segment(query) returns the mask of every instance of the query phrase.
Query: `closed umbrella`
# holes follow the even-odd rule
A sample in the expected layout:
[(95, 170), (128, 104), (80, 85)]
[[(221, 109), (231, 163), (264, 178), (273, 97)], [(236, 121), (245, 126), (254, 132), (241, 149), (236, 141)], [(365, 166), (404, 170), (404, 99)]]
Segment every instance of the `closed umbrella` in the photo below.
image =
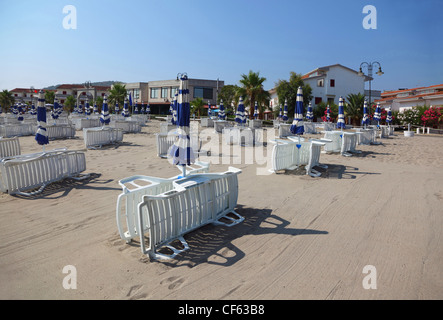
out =
[(86, 116), (90, 116), (91, 114), (90, 106), (88, 100), (85, 104), (85, 112)]
[(83, 106), (81, 101), (78, 108), (78, 113), (81, 114), (83, 114)]
[(177, 105), (177, 123), (178, 127), (177, 131), (178, 135), (178, 139), (171, 148), (168, 154), (174, 165), (179, 165), (183, 167), (183, 177), (186, 176), (186, 166), (195, 163), (195, 156), (191, 146), (190, 135), (190, 106), (189, 99), (188, 78), (186, 74), (182, 74), (180, 77), (180, 84)]
[(110, 118), (106, 95), (105, 95), (103, 100), (102, 113), (101, 111), (100, 122), (104, 125), (106, 125), (110, 123)]
[(311, 103), (311, 101), (308, 106), (306, 117), (306, 119), (310, 120), (312, 123), (313, 117), (314, 119), (313, 111)]
[(150, 107), (149, 102), (146, 107), (146, 114), (148, 114), (148, 119), (150, 119)]
[(238, 106), (235, 120), (238, 124), (242, 126), (246, 123), (245, 110), (243, 102), (243, 98), (241, 97), (240, 96), (239, 104)]
[(392, 122), (392, 114), (391, 107), (389, 107), (387, 112), (386, 123), (388, 123), (390, 125)]
[(284, 108), (282, 120), (285, 122), (288, 120), (288, 110), (287, 101), (285, 98), (285, 103)]
[(125, 117), (129, 117), (129, 110), (128, 99), (129, 98), (125, 97), (123, 110), (122, 115)]
[(330, 114), (330, 107), (331, 106), (327, 105), (326, 117), (326, 121), (329, 122), (330, 122), (331, 119)]
[(139, 112), (138, 107), (136, 101), (134, 104), (133, 114), (139, 114)]
[(304, 133), (303, 116), (304, 112), (303, 99), (303, 91), (301, 86), (300, 86), (297, 91), (296, 104), (295, 108), (294, 119), (290, 129), (293, 134), (297, 135), (301, 135)]
[(225, 112), (224, 106), (223, 104), (223, 100), (220, 100), (220, 106), (218, 116), (220, 120), (225, 120), (226, 115)]
[(172, 102), (171, 103), (172, 112), (171, 110), (172, 117), (171, 122), (173, 125), (177, 125), (177, 119), (178, 101), (178, 94), (176, 91), (176, 93)]
[(255, 105), (254, 118), (257, 119), (259, 115), (258, 106), (257, 100), (256, 102), (255, 100)]
[(337, 128), (344, 130), (343, 129), (345, 128), (345, 124), (344, 107), (344, 100), (341, 96), (339, 99), (338, 119), (337, 124)]
[(381, 119), (381, 112), (380, 105), (378, 102), (374, 113), (373, 119), (377, 121), (377, 125), (379, 128), (379, 123)]
[(35, 140), (36, 140), (38, 144), (43, 146), (43, 152), (44, 150), (44, 145), (49, 144), (49, 141), (46, 126), (47, 128), (46, 117), (46, 112), (45, 101), (44, 97), (43, 90), (40, 90), (38, 97), (37, 112), (37, 131), (35, 136)]
[(120, 111), (119, 108), (118, 101), (116, 101), (115, 104), (115, 114), (117, 114), (118, 115)]
[(366, 127), (369, 123), (368, 111), (367, 100), (365, 100), (364, 103), (363, 111), (363, 115), (362, 124), (364, 125), (365, 129)]
[(37, 113), (34, 103), (33, 103), (29, 112), (31, 115), (36, 115)]
[(96, 101), (94, 102), (93, 113), (95, 114), (99, 114), (97, 105)]
[(282, 120), (283, 116), (282, 106), (280, 105), (279, 113), (278, 120)]
[(19, 104), (17, 108), (17, 119), (18, 121), (22, 121), (24, 120), (23, 113), (24, 113), (23, 110), (23, 105), (21, 104)]

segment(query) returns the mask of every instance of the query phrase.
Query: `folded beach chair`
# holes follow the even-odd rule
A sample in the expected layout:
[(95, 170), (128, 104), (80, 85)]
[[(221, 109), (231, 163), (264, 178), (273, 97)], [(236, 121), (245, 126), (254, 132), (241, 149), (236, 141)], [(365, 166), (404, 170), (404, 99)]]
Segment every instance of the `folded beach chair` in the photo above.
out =
[(19, 139), (18, 137), (15, 137), (11, 138), (0, 138), (0, 158), (16, 156), (21, 154), (20, 147)]

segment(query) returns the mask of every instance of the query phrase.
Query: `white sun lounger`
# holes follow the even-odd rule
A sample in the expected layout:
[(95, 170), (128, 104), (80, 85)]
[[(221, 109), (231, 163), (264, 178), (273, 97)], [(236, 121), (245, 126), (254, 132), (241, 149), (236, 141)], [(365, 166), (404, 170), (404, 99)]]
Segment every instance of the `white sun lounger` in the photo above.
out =
[(70, 125), (50, 125), (46, 127), (49, 140), (50, 139), (57, 139), (70, 138), (74, 138), (75, 136), (76, 131), (74, 126)]
[(101, 147), (105, 145), (117, 143), (123, 141), (123, 133), (122, 129), (106, 127), (96, 127), (94, 128), (87, 128), (83, 129), (83, 135), (86, 149), (92, 148)]
[(309, 134), (315, 134), (317, 133), (316, 128), (316, 126), (314, 122), (304, 122), (304, 133)]
[[(159, 194), (144, 196), (142, 202), (138, 204), (138, 211), (136, 229), (137, 234), (140, 235), (141, 250), (143, 254), (147, 254), (153, 259), (171, 259), (181, 252), (190, 249), (183, 236), (188, 233), (210, 223), (217, 225), (232, 226), (241, 222), (245, 219), (235, 212), (238, 195), (238, 180), (237, 175), (242, 171), (231, 167), (226, 173), (196, 174), (172, 181), (172, 189)], [(171, 254), (158, 252), (163, 247), (169, 248), (172, 252)], [(182, 248), (178, 248), (171, 243), (177, 240), (181, 242)], [(145, 236), (149, 237), (149, 246), (146, 246)]]
[(101, 124), (100, 120), (97, 118), (90, 118), (88, 119), (84, 118), (80, 118), (74, 117), (70, 119), (73, 125), (74, 125), (76, 130), (82, 130), (86, 128), (92, 128), (99, 127)]
[[(172, 133), (166, 134), (168, 133), (155, 133), (156, 139), (157, 151), (157, 155), (162, 158), (167, 158), (169, 150), (176, 141), (177, 141), (178, 137), (176, 134)], [(190, 135), (191, 142), (191, 146), (195, 153), (199, 154), (200, 153), (206, 153), (201, 150), (202, 146), (202, 140), (196, 137), (194, 133)], [(209, 156), (209, 152), (205, 152), (208, 154)]]
[(305, 165), (306, 174), (314, 177), (318, 177), (322, 174), (313, 168), (316, 166), (327, 169), (327, 166), (319, 163), (321, 151), (321, 149), (326, 143), (318, 140), (305, 141), (302, 138), (299, 144), (298, 142), (298, 138), (291, 138), (291, 141), (277, 139), (269, 141), (274, 144), (272, 152), (272, 165), (271, 172), (277, 172), (281, 170), (294, 170), (300, 165)]
[(122, 129), (124, 133), (137, 133), (141, 132), (141, 126), (139, 122), (135, 121), (115, 120), (117, 121), (111, 121), (110, 123), (110, 127)]
[(324, 139), (328, 139), (332, 141), (325, 144), (324, 151), (328, 153), (334, 153), (338, 152), (344, 156), (352, 156), (353, 153), (360, 153), (362, 151), (356, 150), (357, 140), (357, 136), (359, 133), (339, 131), (323, 131), (324, 135)]
[(356, 128), (356, 132), (360, 133), (357, 136), (357, 144), (360, 145), (369, 145), (375, 143), (376, 135), (376, 131), (373, 129), (368, 129)]
[[(86, 171), (86, 160), (84, 151), (72, 151), (64, 149), (59, 149), (46, 152), (36, 153), (3, 158), (0, 161), (0, 191), (11, 194), (17, 194), (26, 196), (35, 195), (42, 192), (45, 187), (49, 184), (67, 178), (73, 178), (79, 180), (84, 179), (90, 175), (81, 175), (81, 172)], [(23, 192), (38, 188), (38, 191)]]
[(239, 126), (233, 127), (227, 127), (223, 128), (222, 133), (224, 139), (226, 144), (231, 145), (253, 146), (261, 143), (261, 137), (258, 131), (252, 128)]
[(18, 137), (14, 137), (12, 138), (0, 138), (0, 158), (16, 156), (21, 154), (19, 139)]
[(228, 121), (224, 120), (215, 120), (214, 123), (214, 129), (216, 133), (222, 133), (224, 128), (233, 126)]
[(35, 134), (35, 133), (37, 129), (37, 124), (26, 123), (19, 123), (17, 124), (10, 124), (0, 125), (0, 137), (9, 138), (9, 137), (20, 136), (26, 136)]

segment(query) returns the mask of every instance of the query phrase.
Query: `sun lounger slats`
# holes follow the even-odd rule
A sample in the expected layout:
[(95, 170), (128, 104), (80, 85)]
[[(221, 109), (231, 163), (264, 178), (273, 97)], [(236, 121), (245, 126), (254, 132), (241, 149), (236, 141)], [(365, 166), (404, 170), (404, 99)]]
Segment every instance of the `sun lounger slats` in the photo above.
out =
[(122, 129), (117, 128), (103, 127), (96, 127), (94, 128), (87, 128), (83, 129), (83, 135), (86, 148), (101, 147), (101, 146), (115, 143), (123, 141), (123, 133)]
[(55, 125), (51, 126), (48, 126), (47, 129), (48, 139), (53, 139), (74, 138), (75, 136), (76, 131), (74, 127), (70, 125)]
[(71, 120), (70, 120), (75, 127), (76, 130), (82, 130), (88, 128), (93, 128), (101, 126), (101, 123), (99, 119), (92, 118), (86, 119), (87, 118), (82, 118), (72, 117)]
[(304, 133), (309, 134), (315, 134), (317, 133), (316, 128), (316, 127), (315, 123), (311, 122), (304, 122)]
[(41, 187), (37, 193), (42, 191), (47, 184), (69, 177), (74, 177), (86, 170), (86, 160), (84, 152), (79, 151), (59, 150), (31, 154), (5, 158), (0, 161), (0, 191), (15, 194), (29, 195), (33, 193), (25, 193), (25, 191)]
[(18, 136), (13, 138), (7, 138), (1, 139), (0, 137), (0, 158), (15, 156), (20, 155), (21, 151), (20, 150), (20, 145)]
[(0, 125), (0, 137), (9, 138), (9, 137), (20, 136), (26, 136), (35, 134), (37, 129), (37, 125), (36, 124), (26, 123), (28, 124), (21, 123), (17, 123), (19, 124), (10, 124)]

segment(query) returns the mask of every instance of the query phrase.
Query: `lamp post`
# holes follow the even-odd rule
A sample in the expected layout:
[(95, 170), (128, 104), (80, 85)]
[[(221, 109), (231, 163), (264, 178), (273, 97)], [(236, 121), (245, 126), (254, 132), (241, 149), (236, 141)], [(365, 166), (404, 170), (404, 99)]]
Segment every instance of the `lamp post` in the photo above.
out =
[(384, 74), (384, 72), (382, 72), (380, 63), (376, 61), (374, 62), (362, 62), (359, 69), (358, 75), (360, 76), (364, 76), (364, 74), (362, 70), (363, 67), (367, 67), (369, 80), (369, 108), (371, 108), (371, 84), (373, 72), (373, 67), (376, 65), (378, 65), (379, 70), (375, 73), (380, 76)]

